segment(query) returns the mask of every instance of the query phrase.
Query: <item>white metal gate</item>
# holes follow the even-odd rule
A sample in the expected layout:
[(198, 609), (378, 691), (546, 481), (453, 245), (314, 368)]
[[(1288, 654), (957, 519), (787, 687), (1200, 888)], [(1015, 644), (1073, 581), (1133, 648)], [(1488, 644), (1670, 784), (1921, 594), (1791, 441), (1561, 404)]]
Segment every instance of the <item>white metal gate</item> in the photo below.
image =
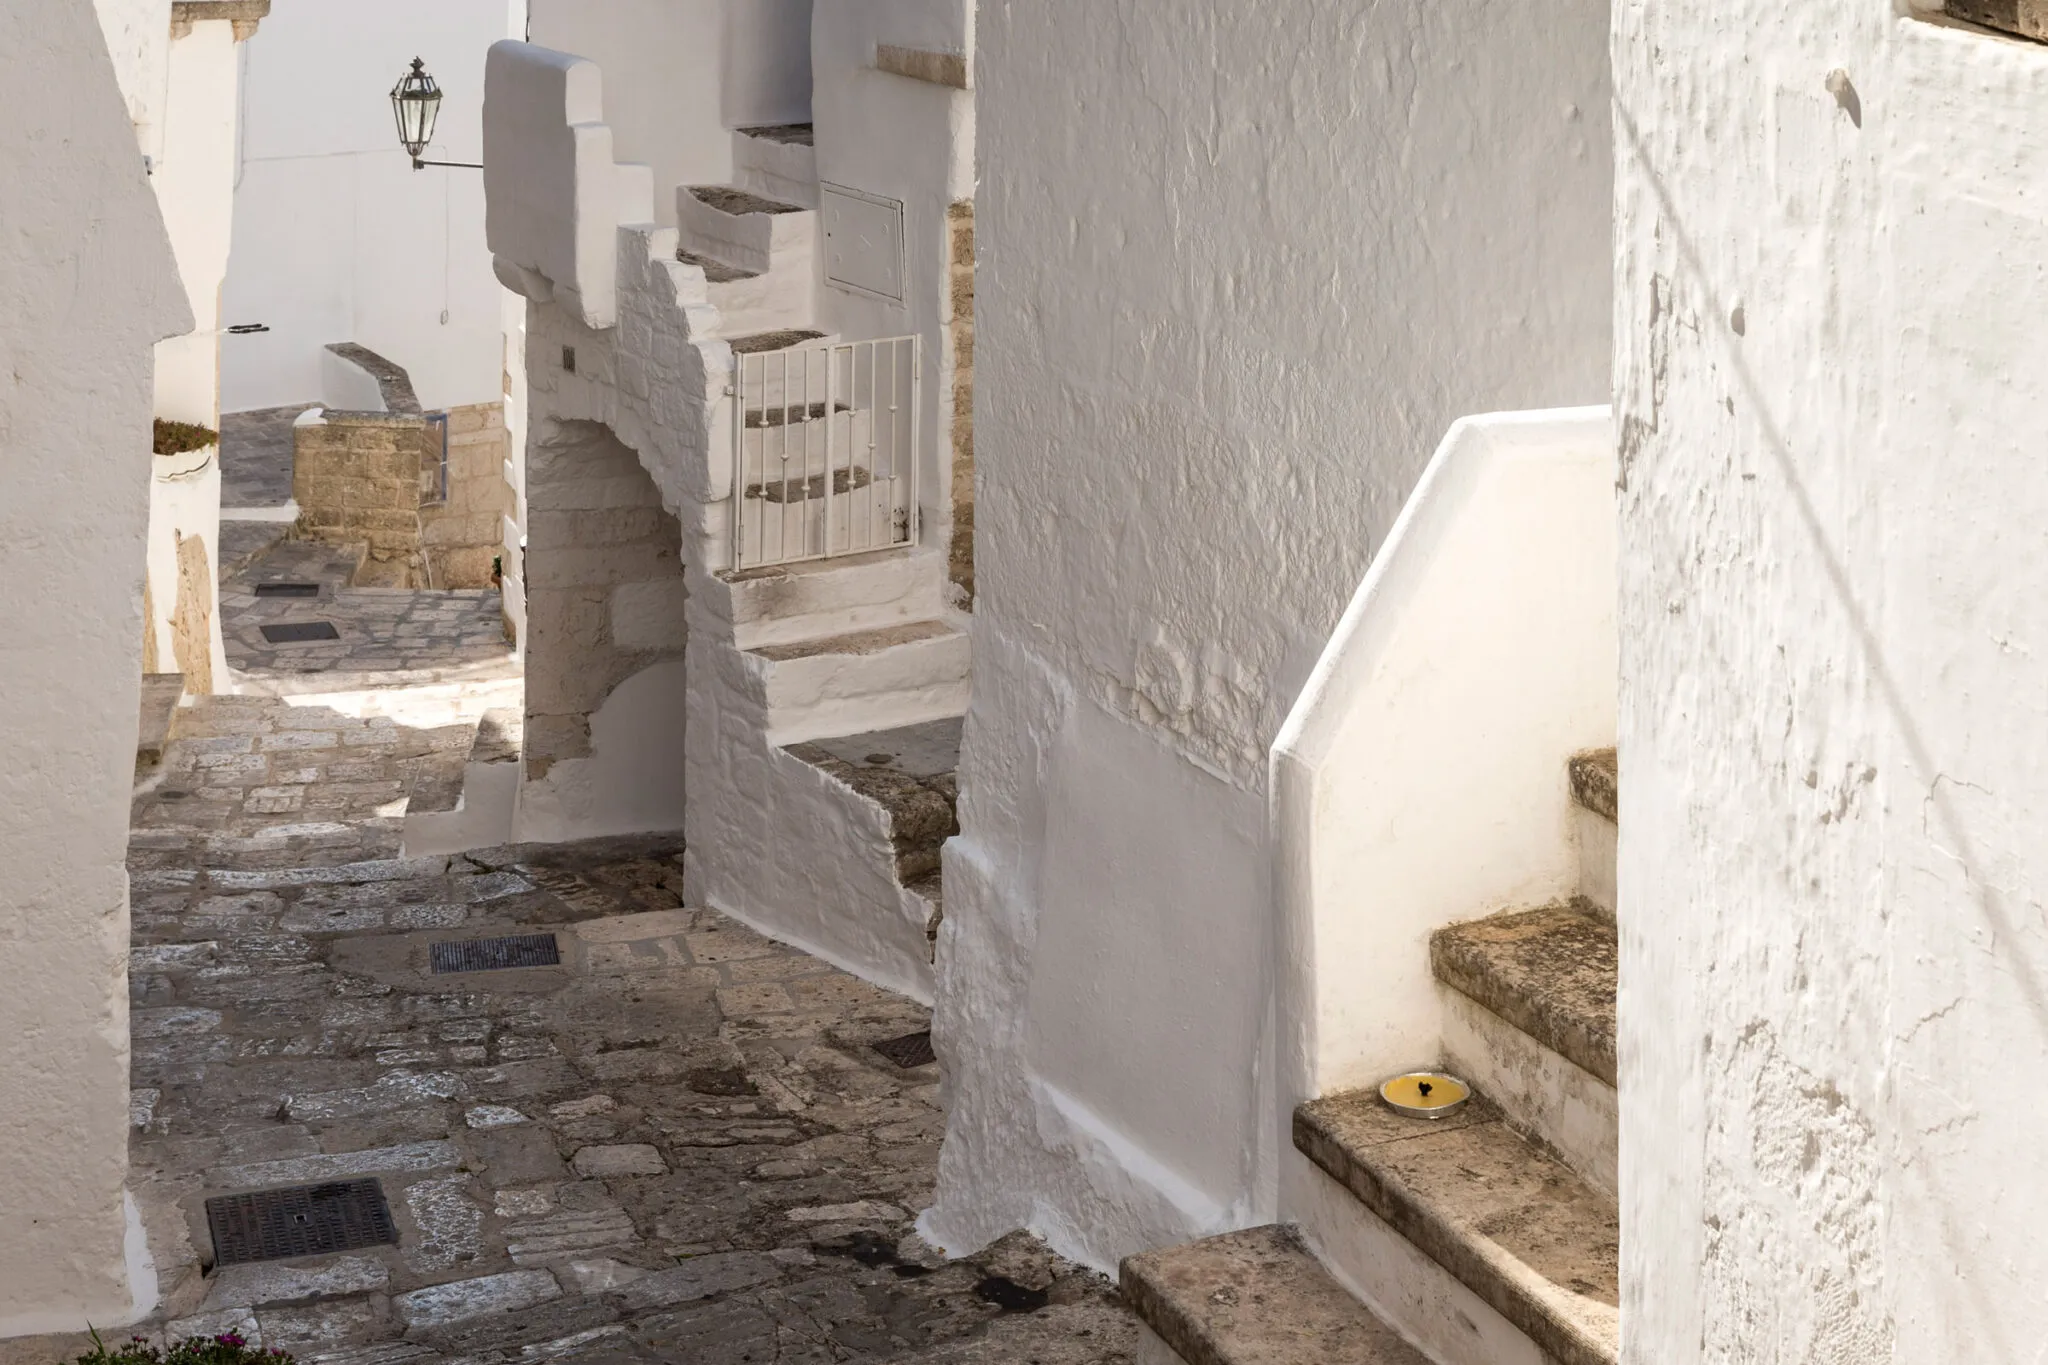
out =
[(922, 360), (917, 336), (814, 345), (735, 357), (736, 381), (733, 399), (735, 569), (863, 553), (912, 544), (918, 533), (917, 467)]

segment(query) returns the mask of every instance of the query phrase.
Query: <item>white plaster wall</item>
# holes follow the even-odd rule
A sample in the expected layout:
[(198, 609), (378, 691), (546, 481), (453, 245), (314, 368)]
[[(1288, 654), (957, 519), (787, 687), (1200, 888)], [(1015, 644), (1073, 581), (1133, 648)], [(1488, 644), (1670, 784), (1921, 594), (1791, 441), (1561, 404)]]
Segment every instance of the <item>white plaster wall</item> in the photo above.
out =
[(445, 91), (430, 160), (479, 162), (485, 54), (491, 42), (523, 32), (525, 0), (366, 0), (339, 6), (324, 0), (274, 0), (272, 11), (245, 46), (244, 116), (236, 189), (234, 248), (224, 299), (226, 324), (268, 323), (270, 332), (224, 338), (223, 406), (228, 412), (311, 401), (319, 395), (320, 351), (329, 342), (356, 341), (408, 368), (423, 406), (436, 409), (498, 401), (503, 367), (502, 303), (485, 244), (483, 178), (476, 169), (413, 169), (398, 142), (388, 94), (418, 55)]
[(812, 115), (812, 77), (811, 44), (813, 0), (726, 0), (722, 115), (728, 128), (741, 128), (810, 122)]
[(153, 159), (161, 153), (169, 55), (171, 0), (95, 0), (95, 7), (123, 97), (142, 152)]
[[(1270, 1211), (1280, 1144), (1270, 1031), (1272, 880), (1265, 826), (1266, 752), (1289, 706), (1436, 442), (1461, 414), (1596, 401), (1607, 389), (1609, 225), (1607, 6), (1594, 0), (1539, 7), (1470, 0), (1399, 0), (1374, 6), (1059, 0), (985, 10), (974, 36), (979, 136), (975, 688), (961, 770), (963, 834), (948, 846), (937, 1025), (952, 1101), (932, 1235), (961, 1247), (1028, 1223), (1090, 1263)], [(1089, 1125), (1040, 1123), (1045, 1086), (1083, 1101)]]
[(147, 1273), (129, 1274), (130, 1234), (140, 1234), (126, 1210), (128, 1050), (126, 841), (144, 627), (141, 606), (149, 502), (153, 343), (192, 324), (104, 34), (86, 0), (0, 7), (0, 185), (7, 186), (7, 230), (0, 237), (0, 395), (0, 576), (9, 593), (0, 640), (0, 753), (0, 868), (0, 929), (9, 981), (0, 1010), (0, 1189), (0, 1336), (121, 1325), (152, 1306), (156, 1289)]
[(2040, 458), (2048, 428), (2048, 149), (2039, 112), (2048, 48), (1919, 21), (1879, 4), (1628, 0), (1617, 7), (1615, 49), (1620, 149), (1617, 402), (1622, 425), (1621, 1180), (1625, 1355), (1630, 1362), (2035, 1360), (2047, 1331), (2048, 1187), (2033, 1175), (2048, 1078), (2048, 848), (2039, 835), (2048, 800), (2048, 559), (2039, 552), (2048, 481)]
[(514, 40), (493, 44), (487, 63), (484, 145), (487, 241), (497, 279), (535, 302), (558, 301), (590, 329), (608, 329), (617, 321), (618, 226), (623, 222), (641, 223), (652, 219), (650, 168), (615, 163), (613, 132), (603, 118), (602, 74), (595, 63), (574, 54)]
[(904, 298), (900, 304), (828, 285), (820, 269), (821, 327), (846, 340), (916, 334), (921, 340), (924, 371), (920, 464), (921, 544), (946, 545), (950, 537), (952, 387), (943, 378), (945, 330), (952, 317), (948, 207), (974, 195), (974, 98), (966, 92), (881, 71), (874, 64), (878, 43), (967, 54), (970, 6), (965, 0), (883, 0), (860, 4), (828, 0), (817, 9), (812, 30), (816, 157), (819, 181), (904, 203)]
[(515, 828), (521, 842), (557, 842), (630, 833), (674, 831), (683, 825), (685, 784), (686, 663), (676, 658), (642, 670), (618, 687), (590, 719), (590, 756), (557, 761), (544, 780), (526, 782), (520, 791)]
[[(1336, 631), (1274, 746), (1272, 835), (1277, 848), (1283, 1105), (1377, 1083), (1388, 1075), (1441, 1061), (1444, 1032), (1428, 937), (1444, 925), (1571, 896), (1578, 889), (1579, 861), (1566, 771), (1570, 754), (1614, 744), (1616, 701), (1614, 447), (1606, 408), (1461, 419), (1447, 436)], [(1362, 988), (1361, 964), (1370, 964), (1370, 989)]]
[[(155, 416), (218, 428), (220, 412), (220, 296), (230, 253), (238, 124), (239, 51), (231, 21), (198, 22), (167, 47), (168, 90), (162, 106), (159, 152), (151, 179), (195, 324), (190, 333), (158, 343), (155, 354)], [(154, 460), (148, 568), (160, 669), (175, 671), (171, 624), (178, 602), (177, 538), (198, 538), (205, 551), (212, 600), (206, 603), (212, 676), (216, 690), (229, 686), (218, 605), (220, 469), (216, 451), (196, 470), (191, 457)], [(188, 677), (188, 688), (197, 690), (198, 678)]]
[(531, 0), (528, 41), (592, 60), (603, 70), (606, 93), (605, 119), (612, 130), (617, 160), (652, 166), (659, 226), (674, 227), (673, 187), (681, 184), (727, 184), (732, 172), (732, 150), (722, 109), (726, 0)]

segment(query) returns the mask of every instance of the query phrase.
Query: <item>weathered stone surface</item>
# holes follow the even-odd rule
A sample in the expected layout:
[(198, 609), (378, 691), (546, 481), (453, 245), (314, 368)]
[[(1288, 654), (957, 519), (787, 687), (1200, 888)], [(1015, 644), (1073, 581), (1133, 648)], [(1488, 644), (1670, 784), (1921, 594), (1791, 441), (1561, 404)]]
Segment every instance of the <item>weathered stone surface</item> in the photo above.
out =
[(1617, 1084), (1616, 1007), (1618, 972), (1617, 931), (1611, 923), (1571, 906), (1560, 905), (1499, 915), (1438, 930), (1431, 938), (1431, 961), (1436, 977), (1611, 1086)]
[(750, 1251), (726, 1254), (697, 1257), (676, 1268), (636, 1280), (617, 1295), (621, 1305), (630, 1311), (669, 1306), (701, 1299), (730, 1290), (781, 1279), (785, 1268), (770, 1256)]
[(266, 1264), (231, 1266), (218, 1270), (205, 1304), (211, 1309), (253, 1307), (381, 1290), (389, 1283), (389, 1271), (381, 1261), (362, 1256), (344, 1256), (317, 1266)]
[(1618, 788), (1619, 784), (1617, 751), (1613, 749), (1589, 751), (1573, 756), (1568, 765), (1569, 780), (1574, 799), (1585, 808), (1612, 821), (1618, 821)]
[(1321, 1099), (1296, 1109), (1293, 1145), (1563, 1365), (1614, 1365), (1619, 1347), (1619, 1216), (1614, 1201), (1511, 1129), (1493, 1107), (1480, 1097), (1446, 1119), (1408, 1119), (1387, 1108), (1372, 1091)]
[(1428, 1365), (1424, 1357), (1332, 1279), (1289, 1227), (1260, 1227), (1127, 1259), (1121, 1269), (1122, 1292), (1143, 1319), (1187, 1365), (1302, 1365), (1340, 1361), (1350, 1365)]
[(588, 1178), (607, 1178), (625, 1176), (666, 1174), (667, 1167), (658, 1150), (647, 1144), (583, 1147), (574, 1154), (571, 1164), (578, 1174)]
[(411, 1327), (438, 1327), (486, 1315), (516, 1312), (561, 1297), (562, 1290), (550, 1272), (537, 1269), (510, 1272), (434, 1286), (394, 1297), (392, 1306), (404, 1321)]

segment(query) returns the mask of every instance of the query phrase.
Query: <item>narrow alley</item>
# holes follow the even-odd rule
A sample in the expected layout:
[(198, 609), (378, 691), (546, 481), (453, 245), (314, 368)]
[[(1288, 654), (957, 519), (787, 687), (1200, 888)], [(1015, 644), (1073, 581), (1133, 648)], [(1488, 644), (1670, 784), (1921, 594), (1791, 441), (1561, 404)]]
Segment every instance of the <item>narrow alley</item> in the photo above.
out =
[[(224, 633), (243, 693), (206, 698), (178, 714), (176, 733), (136, 803), (132, 844), (133, 1189), (149, 1234), (163, 1305), (144, 1331), (172, 1339), (230, 1332), (313, 1365), (533, 1362), (1130, 1361), (1137, 1330), (1105, 1279), (1061, 1262), (1021, 1233), (956, 1263), (924, 1244), (912, 1221), (932, 1196), (944, 1118), (927, 1010), (681, 901), (680, 842), (657, 837), (407, 858), (400, 847), (407, 805), (466, 757), (485, 711), (517, 702), (518, 664), (496, 632), (496, 594), (347, 589), (345, 557), (286, 541), (223, 584)], [(365, 1194), (353, 1246), (339, 1254), (236, 1264), (231, 1194), (312, 1185), (314, 1200)], [(323, 622), (338, 639), (277, 644), (262, 627)], [(48, 1338), (0, 1348), (0, 1362), (60, 1359)]]

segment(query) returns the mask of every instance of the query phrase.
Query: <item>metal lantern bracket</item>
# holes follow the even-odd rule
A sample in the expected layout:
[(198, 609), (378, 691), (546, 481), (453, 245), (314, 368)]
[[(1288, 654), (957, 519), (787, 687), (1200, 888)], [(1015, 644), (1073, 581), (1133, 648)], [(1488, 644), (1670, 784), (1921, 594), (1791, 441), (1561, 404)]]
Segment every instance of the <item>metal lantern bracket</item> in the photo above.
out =
[(438, 85), (426, 70), (422, 59), (415, 57), (410, 70), (391, 91), (391, 99), (401, 145), (410, 157), (415, 171), (430, 166), (472, 169), (482, 169), (482, 163), (463, 163), (423, 159), (422, 154), (431, 143), (443, 95)]

